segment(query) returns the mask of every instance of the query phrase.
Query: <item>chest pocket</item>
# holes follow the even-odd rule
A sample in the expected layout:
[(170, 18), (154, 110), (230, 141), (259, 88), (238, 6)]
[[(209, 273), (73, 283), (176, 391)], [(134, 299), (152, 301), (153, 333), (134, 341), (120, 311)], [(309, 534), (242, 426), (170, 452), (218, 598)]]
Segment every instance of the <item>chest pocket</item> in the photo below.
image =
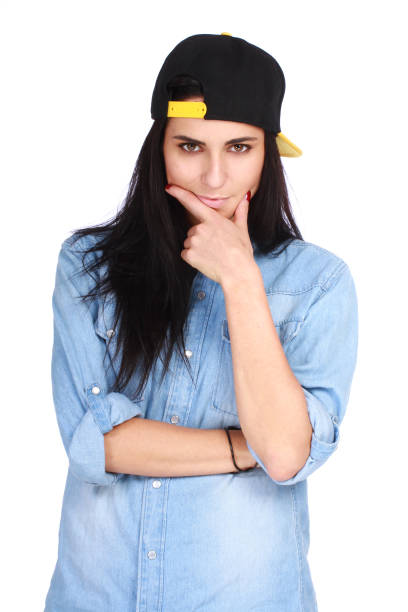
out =
[[(224, 319), (221, 325), (218, 362), (216, 377), (212, 395), (212, 408), (217, 411), (238, 416), (235, 392), (231, 346), (228, 325), (228, 321)], [(283, 349), (299, 331), (302, 321), (296, 319), (292, 320), (282, 319), (280, 321), (273, 317), (276, 330), (279, 336)], [(271, 296), (268, 296), (268, 300), (271, 305)]]

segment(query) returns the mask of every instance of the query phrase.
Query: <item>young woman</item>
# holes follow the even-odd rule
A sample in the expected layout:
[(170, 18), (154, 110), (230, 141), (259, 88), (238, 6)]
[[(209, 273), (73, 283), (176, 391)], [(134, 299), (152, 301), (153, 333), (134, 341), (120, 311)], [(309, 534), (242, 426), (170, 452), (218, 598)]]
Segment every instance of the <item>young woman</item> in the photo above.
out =
[(338, 255), (303, 239), (292, 215), (280, 156), (299, 156), (301, 152), (280, 130), (280, 112), (285, 85), (282, 69), (271, 55), (242, 39), (226, 34), (192, 36), (179, 43), (167, 57), (158, 76), (152, 98), (153, 125), (143, 144), (123, 207), (109, 223), (76, 231), (61, 244), (53, 296), (54, 336), (52, 359), (52, 387), (58, 423), (69, 463), (59, 534), (58, 558), (44, 608), (49, 612), (199, 612), (267, 612), (317, 611), (317, 603), (308, 562), (309, 530), (307, 479), (335, 451), (350, 392), (357, 354), (358, 316), (355, 286), (348, 266)]

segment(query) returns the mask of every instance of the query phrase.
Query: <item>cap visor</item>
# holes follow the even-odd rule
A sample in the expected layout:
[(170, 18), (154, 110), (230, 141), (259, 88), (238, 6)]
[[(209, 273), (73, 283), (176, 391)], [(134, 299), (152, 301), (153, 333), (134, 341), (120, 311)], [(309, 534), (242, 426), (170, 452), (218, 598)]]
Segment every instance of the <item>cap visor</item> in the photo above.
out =
[(299, 148), (292, 142), (281, 132), (276, 135), (276, 141), (278, 148), (280, 156), (289, 157), (297, 157), (302, 155), (302, 150)]

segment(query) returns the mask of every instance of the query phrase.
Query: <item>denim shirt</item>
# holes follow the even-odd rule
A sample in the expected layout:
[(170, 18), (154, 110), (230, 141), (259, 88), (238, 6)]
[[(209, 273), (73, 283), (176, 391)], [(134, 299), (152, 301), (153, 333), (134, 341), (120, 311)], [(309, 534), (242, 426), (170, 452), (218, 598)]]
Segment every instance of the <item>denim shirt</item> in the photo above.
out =
[(249, 444), (248, 449), (261, 466), (249, 472), (235, 472), (231, 461), (231, 473), (181, 477), (150, 477), (105, 471), (104, 434), (130, 418), (140, 417), (193, 428), (213, 429), (240, 425), (235, 398), (231, 346), (223, 292), (219, 284), (197, 271), (191, 290), (189, 312), (185, 327), (186, 351), (194, 376), (194, 384), (180, 356), (174, 350), (169, 370), (160, 386), (161, 362), (159, 358), (143, 392), (133, 400), (129, 398), (137, 388), (139, 369), (122, 393), (111, 391), (121, 355), (115, 361), (104, 359), (106, 344), (111, 336), (110, 357), (115, 351), (114, 295), (84, 304), (77, 297), (92, 290), (95, 281), (87, 274), (77, 274), (82, 266), (80, 250), (96, 241), (89, 235), (73, 244), (71, 236), (62, 243), (58, 259), (52, 303), (54, 318), (54, 337), (51, 369), (53, 397), (59, 431), (69, 461), (58, 538), (58, 556), (45, 602), (45, 612), (272, 612), (317, 611), (317, 602), (308, 560), (309, 532), (307, 480), (335, 451), (339, 442), (339, 428), (346, 412), (357, 356), (358, 318), (356, 289), (348, 265), (335, 254), (315, 244), (295, 238), (278, 257), (260, 254), (254, 245), (254, 257), (262, 275), (271, 314), (289, 364), (304, 391), (313, 432), (309, 457), (302, 468), (286, 481), (274, 480)]

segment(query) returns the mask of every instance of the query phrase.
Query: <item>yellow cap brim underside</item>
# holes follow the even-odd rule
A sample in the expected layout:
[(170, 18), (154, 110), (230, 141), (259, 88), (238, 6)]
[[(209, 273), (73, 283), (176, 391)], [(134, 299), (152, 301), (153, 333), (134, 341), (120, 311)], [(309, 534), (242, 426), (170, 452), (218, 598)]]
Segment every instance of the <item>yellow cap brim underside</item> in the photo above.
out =
[[(167, 117), (174, 117), (204, 118), (207, 108), (205, 102), (193, 101), (170, 101), (168, 103), (168, 108)], [(302, 150), (292, 142), (280, 131), (276, 136), (276, 142), (280, 156), (289, 157), (297, 157), (302, 155)]]

